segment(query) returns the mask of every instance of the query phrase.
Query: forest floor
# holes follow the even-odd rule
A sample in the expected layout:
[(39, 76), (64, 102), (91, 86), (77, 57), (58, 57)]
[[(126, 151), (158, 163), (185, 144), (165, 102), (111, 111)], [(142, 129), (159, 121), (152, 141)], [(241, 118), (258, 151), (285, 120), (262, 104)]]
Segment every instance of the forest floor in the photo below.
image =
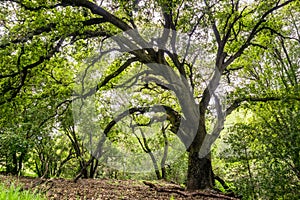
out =
[(98, 200), (115, 199), (131, 200), (142, 199), (144, 200), (149, 199), (158, 199), (162, 200), (167, 199), (175, 200), (185, 199), (186, 200), (193, 199), (217, 200), (230, 199), (234, 200), (238, 198), (229, 197), (211, 190), (188, 192), (178, 185), (165, 182), (166, 181), (145, 181), (125, 180), (103, 179), (80, 179), (75, 183), (74, 181), (65, 179), (44, 179), (24, 177), (6, 176), (0, 174), (0, 182), (9, 185), (13, 183), (25, 190), (31, 190), (46, 194), (47, 199), (64, 200), (62, 199), (71, 200), (93, 200), (100, 199)]

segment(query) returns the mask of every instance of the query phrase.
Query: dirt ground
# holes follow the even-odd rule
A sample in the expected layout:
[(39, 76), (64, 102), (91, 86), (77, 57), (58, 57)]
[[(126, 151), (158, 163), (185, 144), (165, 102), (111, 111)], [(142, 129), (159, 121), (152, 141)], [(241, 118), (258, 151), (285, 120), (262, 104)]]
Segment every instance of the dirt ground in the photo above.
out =
[(0, 181), (9, 185), (9, 184), (13, 183), (18, 185), (22, 185), (22, 189), (27, 190), (33, 190), (46, 194), (47, 199), (62, 200), (99, 200), (117, 199), (128, 200), (136, 200), (141, 199), (145, 200), (156, 199), (162, 200), (169, 199), (173, 200), (174, 199), (178, 200), (185, 199), (203, 199), (207, 200), (236, 199), (210, 190), (189, 192), (177, 185), (161, 181), (144, 181), (124, 180), (102, 179), (82, 179), (75, 182), (71, 180), (61, 179), (52, 179), (42, 180), (37, 178), (21, 177), (17, 177), (0, 175)]

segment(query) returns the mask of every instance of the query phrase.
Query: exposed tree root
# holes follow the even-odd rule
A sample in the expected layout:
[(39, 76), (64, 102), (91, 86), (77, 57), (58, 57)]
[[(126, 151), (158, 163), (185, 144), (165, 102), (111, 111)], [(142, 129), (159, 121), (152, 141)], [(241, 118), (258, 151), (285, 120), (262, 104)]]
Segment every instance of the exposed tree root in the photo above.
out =
[(39, 188), (40, 192), (45, 192), (49, 190), (53, 187), (54, 184), (52, 180), (51, 179), (47, 179), (40, 177), (42, 178), (40, 178), (36, 181), (30, 185), (28, 186), (29, 185), (21, 187), (20, 191), (29, 190), (34, 189), (34, 188), (39, 186), (43, 184), (46, 185), (49, 183), (51, 183), (50, 185), (46, 187), (41, 191), (41, 188), (40, 190)]
[(159, 192), (175, 193), (181, 195), (185, 197), (191, 197), (202, 196), (215, 198), (219, 198), (231, 200), (236, 200), (240, 198), (236, 198), (228, 196), (221, 194), (214, 193), (207, 191), (192, 191), (194, 192), (185, 191), (185, 189), (179, 186), (173, 185), (169, 186), (164, 186), (147, 181), (143, 181), (143, 183), (151, 188), (152, 188)]

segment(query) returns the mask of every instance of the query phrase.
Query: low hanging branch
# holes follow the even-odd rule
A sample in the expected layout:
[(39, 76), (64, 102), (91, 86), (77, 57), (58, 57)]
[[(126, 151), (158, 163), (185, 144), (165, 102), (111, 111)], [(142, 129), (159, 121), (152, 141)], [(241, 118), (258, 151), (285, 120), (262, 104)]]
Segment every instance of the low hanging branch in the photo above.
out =
[(97, 159), (101, 157), (102, 153), (102, 148), (111, 129), (120, 121), (126, 117), (136, 113), (141, 114), (143, 114), (149, 112), (157, 112), (155, 113), (162, 112), (166, 112), (167, 116), (167, 121), (168, 119), (171, 123), (173, 127), (174, 125), (173, 129), (178, 129), (178, 125), (180, 124), (181, 116), (178, 112), (171, 108), (171, 107), (163, 105), (156, 105), (152, 106), (140, 107), (131, 108), (127, 110), (126, 110), (114, 118), (106, 127), (103, 132), (103, 134), (101, 138), (98, 142), (96, 149), (93, 154), (95, 156), (92, 156), (88, 162), (82, 168), (79, 174), (75, 177), (74, 181), (76, 182), (82, 175), (82, 174), (87, 167), (91, 164), (94, 159)]
[(167, 116), (167, 120), (169, 120), (172, 124), (174, 126), (178, 126), (178, 124), (180, 124), (181, 115), (176, 111), (170, 107), (165, 105), (153, 105), (155, 106), (137, 107), (131, 108), (125, 111), (120, 114), (113, 120), (108, 124), (104, 130), (104, 134), (107, 136), (109, 132), (113, 127), (116, 124), (125, 117), (135, 113), (143, 114), (149, 112), (157, 112), (155, 113), (162, 112), (166, 112)]
[(78, 94), (74, 94), (78, 96), (72, 100), (77, 100), (79, 98), (84, 98), (84, 99), (90, 96), (91, 96), (96, 93), (99, 89), (103, 87), (108, 83), (114, 78), (118, 76), (120, 74), (128, 67), (133, 63), (139, 60), (135, 57), (131, 57), (133, 58), (130, 58), (120, 66), (117, 70), (105, 77), (105, 79), (96, 86), (92, 88), (86, 93), (82, 95)]

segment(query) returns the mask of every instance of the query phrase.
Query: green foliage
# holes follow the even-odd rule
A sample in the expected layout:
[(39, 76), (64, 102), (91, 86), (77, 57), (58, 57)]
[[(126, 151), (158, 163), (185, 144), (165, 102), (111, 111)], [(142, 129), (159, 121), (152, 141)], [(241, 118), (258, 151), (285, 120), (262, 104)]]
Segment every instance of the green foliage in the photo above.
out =
[(20, 191), (21, 188), (16, 186), (13, 184), (11, 184), (8, 188), (4, 183), (0, 184), (0, 199), (3, 200), (21, 200), (19, 199), (26, 200), (42, 200), (46, 199), (43, 195), (36, 193), (35, 193), (28, 191)]
[(176, 183), (181, 185), (181, 186), (185, 187), (186, 183), (186, 173), (188, 166), (187, 167), (188, 161), (188, 154), (186, 153), (184, 153), (175, 160), (174, 160), (170, 163), (169, 164), (167, 170), (167, 179), (168, 181), (172, 181)]
[(299, 199), (298, 192), (300, 188), (299, 181), (299, 148), (300, 138), (299, 125), (300, 115), (299, 108), (300, 104), (297, 102), (282, 102), (278, 103), (259, 104), (251, 106), (253, 116), (246, 121), (238, 123), (228, 130), (229, 133), (225, 141), (230, 146), (221, 154), (226, 164), (226, 169), (224, 169), (224, 175), (233, 185), (236, 192), (240, 194), (246, 199), (260, 198), (265, 199)]

